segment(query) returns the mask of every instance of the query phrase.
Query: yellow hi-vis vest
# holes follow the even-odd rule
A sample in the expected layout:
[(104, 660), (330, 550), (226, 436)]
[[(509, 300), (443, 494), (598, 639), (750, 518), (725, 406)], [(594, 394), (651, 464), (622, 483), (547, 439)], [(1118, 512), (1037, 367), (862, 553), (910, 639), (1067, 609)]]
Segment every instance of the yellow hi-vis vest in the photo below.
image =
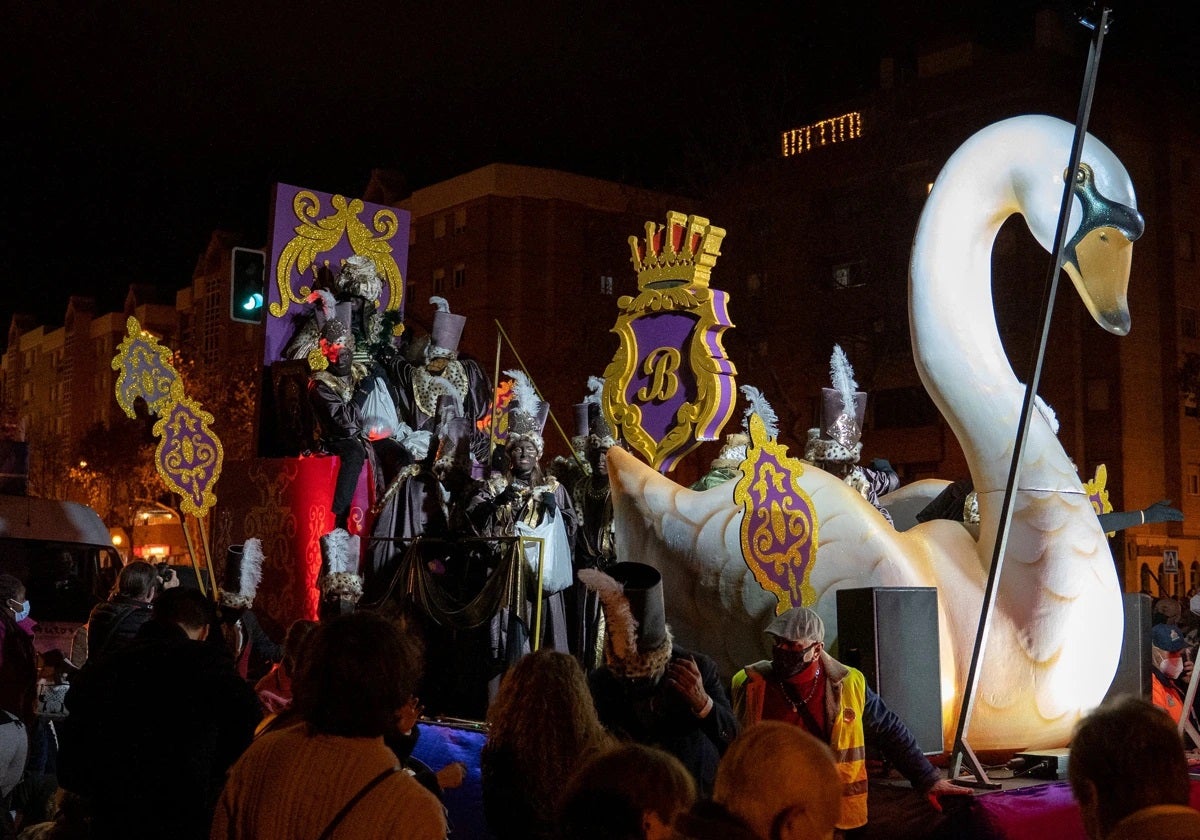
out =
[[(836, 827), (842, 831), (866, 825), (868, 785), (865, 758), (865, 741), (862, 718), (865, 701), (865, 678), (860, 671), (846, 666), (822, 652), (822, 667), (826, 673), (825, 707), (827, 726), (831, 727), (829, 742), (842, 783), (841, 813)], [(771, 662), (764, 660), (739, 671), (732, 680), (734, 710), (743, 729), (761, 720), (768, 677), (771, 673)]]

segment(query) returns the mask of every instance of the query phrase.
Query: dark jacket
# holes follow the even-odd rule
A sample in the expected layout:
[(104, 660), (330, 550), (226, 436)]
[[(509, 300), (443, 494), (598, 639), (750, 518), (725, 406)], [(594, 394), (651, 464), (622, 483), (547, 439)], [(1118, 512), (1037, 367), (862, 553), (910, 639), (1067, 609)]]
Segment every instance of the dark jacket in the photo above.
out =
[(122, 594), (115, 594), (107, 601), (98, 604), (92, 609), (88, 622), (88, 660), (95, 661), (103, 656), (128, 646), (143, 625), (153, 616), (152, 604)]
[(727, 811), (723, 806), (703, 799), (694, 805), (692, 809), (676, 818), (673, 829), (672, 840), (761, 840), (758, 836), (737, 817)]
[(249, 744), (262, 713), (252, 688), (235, 673), (229, 656), (219, 647), (188, 639), (177, 627), (148, 622), (134, 642), (80, 672), (65, 698), (69, 716), (63, 723), (62, 748), (59, 758), (59, 780), (62, 787), (91, 799), (94, 836), (204, 838), (228, 768)]
[(672, 754), (684, 764), (696, 780), (702, 797), (711, 793), (718, 762), (738, 730), (725, 685), (713, 660), (702, 654), (690, 652), (675, 646), (671, 658), (694, 658), (703, 679), (705, 691), (713, 699), (713, 707), (705, 718), (696, 718), (672, 688), (663, 680), (647, 691), (632, 690), (605, 666), (593, 671), (589, 680), (599, 719), (613, 734), (642, 744), (659, 747)]
[(31, 728), (34, 722), (37, 670), (33, 642), (30, 636), (15, 620), (8, 610), (0, 606), (0, 708), (20, 718), (27, 728)]

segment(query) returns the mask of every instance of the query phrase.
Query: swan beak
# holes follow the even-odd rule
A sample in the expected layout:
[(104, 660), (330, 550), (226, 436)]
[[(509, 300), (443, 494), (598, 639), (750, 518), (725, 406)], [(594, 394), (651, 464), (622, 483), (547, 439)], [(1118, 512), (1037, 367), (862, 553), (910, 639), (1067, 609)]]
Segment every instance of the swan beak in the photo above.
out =
[(1111, 333), (1122, 336), (1128, 334), (1130, 327), (1127, 293), (1132, 254), (1132, 244), (1144, 232), (1144, 220), (1136, 209), (1109, 199), (1099, 192), (1092, 167), (1082, 162), (1075, 174), (1072, 190), (1082, 209), (1082, 218), (1078, 231), (1063, 250), (1063, 265), (1090, 313), (1099, 325)]
[(1131, 268), (1133, 242), (1120, 230), (1110, 227), (1099, 227), (1089, 232), (1075, 243), (1073, 258), (1066, 259), (1063, 265), (1088, 310), (1099, 325), (1111, 333), (1122, 336), (1129, 333), (1130, 319), (1127, 298), (1128, 281)]

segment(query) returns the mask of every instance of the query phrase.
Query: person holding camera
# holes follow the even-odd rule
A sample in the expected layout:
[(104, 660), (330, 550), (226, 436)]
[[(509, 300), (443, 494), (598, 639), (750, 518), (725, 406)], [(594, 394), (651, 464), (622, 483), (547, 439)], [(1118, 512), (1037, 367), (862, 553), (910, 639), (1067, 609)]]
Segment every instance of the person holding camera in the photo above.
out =
[[(85, 660), (95, 661), (129, 645), (140, 629), (153, 616), (152, 603), (164, 582), (156, 568), (147, 562), (133, 561), (121, 569), (114, 588), (107, 601), (98, 604), (92, 609), (87, 625), (87, 652), (81, 656), (73, 651), (72, 659), (75, 665), (82, 666)], [(179, 579), (172, 574), (177, 586)]]
[(694, 777), (702, 797), (711, 794), (719, 760), (737, 733), (737, 723), (716, 665), (710, 657), (675, 646), (666, 623), (661, 573), (650, 565), (633, 562), (619, 562), (605, 570), (585, 569), (578, 571), (579, 581), (598, 594), (607, 626), (603, 665), (589, 675), (589, 683), (599, 719), (611, 733), (645, 745), (658, 747), (675, 756)]

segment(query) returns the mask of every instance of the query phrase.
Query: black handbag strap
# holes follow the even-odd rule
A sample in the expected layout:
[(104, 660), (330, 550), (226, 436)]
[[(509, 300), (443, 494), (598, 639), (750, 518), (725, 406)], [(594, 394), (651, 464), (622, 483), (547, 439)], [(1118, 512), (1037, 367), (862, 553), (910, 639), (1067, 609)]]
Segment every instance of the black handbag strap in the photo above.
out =
[(377, 786), (402, 768), (397, 766), (384, 771), (372, 779), (358, 791), (334, 817), (321, 834), (317, 840), (329, 840), (336, 828), (354, 807)]

